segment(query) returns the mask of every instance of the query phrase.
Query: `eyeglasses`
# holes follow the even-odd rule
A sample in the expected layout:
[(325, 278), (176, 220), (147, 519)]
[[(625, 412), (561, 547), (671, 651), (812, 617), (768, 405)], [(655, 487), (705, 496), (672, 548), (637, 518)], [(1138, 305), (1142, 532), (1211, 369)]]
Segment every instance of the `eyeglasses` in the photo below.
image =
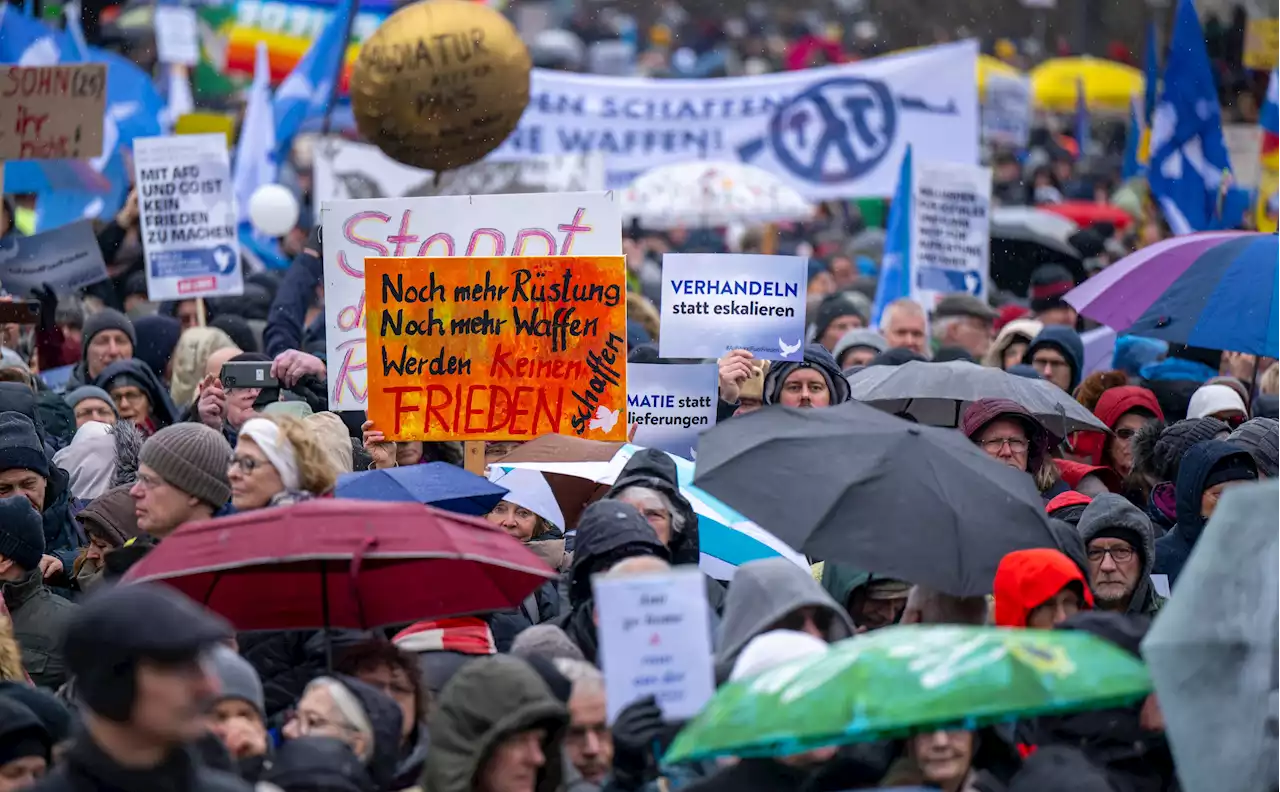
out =
[(1108, 553), (1116, 564), (1123, 564), (1129, 562), (1133, 557), (1135, 552), (1132, 548), (1122, 547), (1117, 548), (1092, 548), (1088, 549), (1087, 554), (1088, 560), (1093, 563), (1100, 563)]
[(76, 410), (74, 414), (77, 420), (92, 419), (110, 419), (114, 414), (111, 408), (104, 405), (105, 406), (87, 406)]
[(1029, 447), (1029, 441), (1024, 438), (1006, 438), (992, 438), (981, 442), (983, 449), (989, 454), (993, 454), (997, 453), (1007, 444), (1012, 453), (1019, 454), (1026, 452)]
[(1129, 440), (1137, 434), (1137, 429), (1126, 427), (1115, 430), (1114, 434), (1118, 439), (1125, 440)]
[(167, 485), (167, 482), (157, 477), (139, 472), (136, 475), (136, 484), (147, 490), (155, 490)]
[(303, 736), (308, 736), (318, 731), (331, 728), (349, 731), (358, 731), (355, 727), (347, 723), (330, 720), (318, 714), (308, 711), (291, 711), (287, 713), (286, 721), (296, 721), (298, 728), (298, 735)]
[(258, 460), (250, 457), (240, 456), (234, 456), (230, 462), (230, 467), (234, 469), (238, 467), (243, 473), (250, 475), (257, 469), (266, 466), (269, 462)]
[(135, 388), (133, 389), (119, 389), (112, 391), (111, 396), (118, 404), (122, 402), (137, 402), (147, 398), (146, 394), (140, 390)]

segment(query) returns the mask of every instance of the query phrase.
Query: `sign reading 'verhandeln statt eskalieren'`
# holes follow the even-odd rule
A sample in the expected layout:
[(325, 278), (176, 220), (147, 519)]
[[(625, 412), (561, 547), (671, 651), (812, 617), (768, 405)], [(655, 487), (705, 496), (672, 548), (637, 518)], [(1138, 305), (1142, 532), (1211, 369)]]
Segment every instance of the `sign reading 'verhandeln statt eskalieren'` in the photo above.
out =
[(137, 138), (133, 147), (142, 239), (145, 254), (148, 297), (154, 301), (243, 294), (243, 280), (240, 266), (236, 203), (232, 186), (226, 137), (214, 134)]

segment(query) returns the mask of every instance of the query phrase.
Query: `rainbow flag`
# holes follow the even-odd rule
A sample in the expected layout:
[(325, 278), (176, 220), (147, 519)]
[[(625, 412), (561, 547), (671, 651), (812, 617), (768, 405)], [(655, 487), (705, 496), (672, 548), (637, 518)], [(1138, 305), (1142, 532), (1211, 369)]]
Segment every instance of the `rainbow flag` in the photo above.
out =
[(1278, 98), (1280, 86), (1276, 70), (1272, 70), (1267, 96), (1259, 115), (1259, 123), (1262, 129), (1261, 158), (1261, 173), (1259, 182), (1255, 217), (1258, 230), (1274, 234), (1277, 230), (1277, 192), (1280, 187), (1280, 102)]

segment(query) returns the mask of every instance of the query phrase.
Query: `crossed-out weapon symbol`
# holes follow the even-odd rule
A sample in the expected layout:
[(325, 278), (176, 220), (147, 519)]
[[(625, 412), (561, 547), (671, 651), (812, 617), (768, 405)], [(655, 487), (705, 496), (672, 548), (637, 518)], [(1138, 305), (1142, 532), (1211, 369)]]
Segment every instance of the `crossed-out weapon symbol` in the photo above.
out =
[(854, 180), (877, 167), (892, 148), (897, 133), (899, 109), (954, 116), (958, 112), (952, 101), (940, 109), (917, 97), (902, 96), (895, 98), (883, 81), (841, 76), (816, 84), (779, 107), (770, 121), (767, 137), (757, 138), (739, 147), (738, 154), (744, 162), (751, 162), (769, 146), (780, 164), (801, 179), (817, 183), (836, 183)]

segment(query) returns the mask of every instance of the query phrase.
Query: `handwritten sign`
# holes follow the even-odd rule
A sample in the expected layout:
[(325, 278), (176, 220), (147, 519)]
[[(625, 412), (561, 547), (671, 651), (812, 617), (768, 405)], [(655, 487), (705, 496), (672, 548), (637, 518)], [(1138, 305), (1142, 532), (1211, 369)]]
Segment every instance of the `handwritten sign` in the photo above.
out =
[(631, 441), (640, 446), (657, 448), (687, 459), (693, 460), (698, 435), (715, 424), (717, 413), (718, 366), (713, 364), (634, 364), (628, 364), (628, 424), (636, 429)]
[(369, 341), (369, 417), (393, 440), (520, 440), (554, 432), (601, 440), (625, 440), (626, 353), (625, 264), (622, 256), (546, 258), (464, 258), (440, 264), (419, 258), (369, 258), (365, 262)]
[(105, 108), (106, 66), (102, 64), (82, 64), (71, 66), (30, 67), (6, 66), (0, 84), (0, 160), (85, 159), (101, 155)]
[(701, 254), (668, 254), (663, 256), (661, 313), (660, 356), (664, 358), (718, 358), (733, 349), (746, 349), (758, 359), (799, 361), (803, 356), (806, 315), (807, 258), (790, 256)]
[(12, 234), (0, 239), (0, 284), (9, 294), (24, 297), (47, 283), (60, 295), (71, 295), (79, 288), (108, 279), (108, 275), (91, 221), (85, 220), (57, 227), (31, 236)]
[(134, 144), (136, 177), (149, 299), (172, 300), (206, 296), (242, 295), (243, 279), (240, 265), (236, 202), (232, 187), (226, 137), (216, 134), (138, 138)]
[(660, 574), (623, 577), (596, 576), (592, 578), (594, 601), (598, 617), (599, 654), (606, 683), (606, 706), (610, 724), (622, 709), (637, 699), (653, 694), (667, 721), (687, 720), (698, 713), (715, 692), (708, 609), (703, 575), (696, 568)]
[(489, 195), (333, 201), (323, 203), (322, 218), (329, 401), (332, 410), (365, 410), (367, 400), (366, 321), (364, 260), (366, 256), (591, 256), (621, 255), (621, 212), (611, 193), (586, 192), (537, 195)]

